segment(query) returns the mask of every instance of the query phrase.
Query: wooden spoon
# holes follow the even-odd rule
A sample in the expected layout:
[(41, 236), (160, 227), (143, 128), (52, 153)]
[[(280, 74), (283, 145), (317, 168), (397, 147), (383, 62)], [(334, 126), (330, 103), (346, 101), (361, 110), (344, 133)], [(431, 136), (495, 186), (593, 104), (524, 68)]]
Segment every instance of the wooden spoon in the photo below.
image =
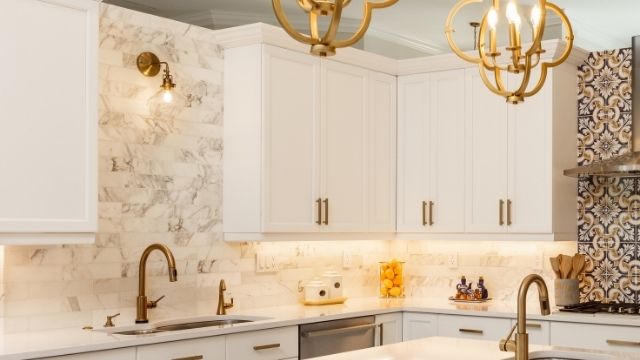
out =
[(563, 279), (568, 279), (571, 273), (573, 265), (572, 259), (570, 256), (566, 255), (560, 255), (560, 267), (562, 278)]
[(560, 266), (559, 259), (558, 257), (550, 257), (550, 260), (551, 266), (553, 270), (557, 277), (557, 278), (561, 278)]
[(586, 260), (584, 255), (580, 254), (577, 254), (573, 257), (572, 262), (572, 267), (571, 278), (573, 279), (577, 279), (578, 277), (582, 272), (586, 264)]

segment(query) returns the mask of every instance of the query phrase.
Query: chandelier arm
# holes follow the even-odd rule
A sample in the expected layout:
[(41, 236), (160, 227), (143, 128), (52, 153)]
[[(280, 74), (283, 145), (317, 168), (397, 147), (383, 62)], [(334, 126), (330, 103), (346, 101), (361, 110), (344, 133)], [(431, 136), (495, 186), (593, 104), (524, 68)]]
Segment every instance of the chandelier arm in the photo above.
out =
[(508, 95), (506, 91), (498, 89), (494, 84), (490, 82), (486, 74), (485, 68), (481, 65), (483, 64), (478, 64), (480, 75), (483, 82), (488, 89), (492, 92), (500, 96), (504, 97)]
[(485, 40), (487, 21), (487, 14), (482, 19), (479, 32), (479, 40), (478, 44), (479, 62), (483, 65), (486, 70), (492, 71), (499, 67), (496, 62), (495, 56), (491, 56), (492, 61), (490, 63), (487, 56), (485, 46), (486, 45)]
[(539, 0), (540, 9), (545, 9), (541, 14), (537, 32), (534, 28), (534, 36), (532, 44), (530, 48), (526, 51), (525, 56), (530, 56), (542, 48), (541, 43), (544, 35), (544, 31), (546, 24), (546, 10), (549, 3), (545, 0)]
[(335, 6), (329, 26), (324, 36), (322, 37), (321, 42), (324, 44), (328, 44), (333, 43), (337, 35), (340, 22), (342, 14), (342, 10), (344, 5), (344, 0), (335, 0)]
[(313, 12), (309, 12), (308, 15), (309, 25), (310, 37), (319, 41), (320, 39), (318, 28), (318, 23), (317, 14)]
[(526, 94), (526, 92), (529, 82), (531, 78), (531, 73), (532, 69), (531, 62), (531, 56), (525, 54), (525, 58), (524, 71), (520, 86), (514, 93), (518, 95)]
[[(468, 62), (473, 63), (481, 63), (482, 61), (481, 57), (476, 58), (468, 55), (459, 48), (455, 42), (453, 38), (453, 33), (456, 31), (452, 25), (455, 18), (460, 10), (464, 7), (472, 3), (482, 2), (484, 0), (460, 0), (451, 10), (449, 13), (445, 23), (445, 32), (446, 38), (451, 48), (457, 56)], [(481, 34), (478, 39), (479, 43), (482, 36)], [(482, 34), (482, 27), (479, 33)], [(478, 48), (480, 49), (480, 45)]]
[(298, 5), (302, 10), (306, 12), (310, 12), (313, 8), (313, 4), (310, 1), (312, 0), (297, 0)]
[(560, 18), (567, 31), (566, 41), (566, 45), (564, 50), (561, 56), (557, 59), (553, 61), (543, 63), (549, 67), (553, 67), (557, 66), (565, 61), (569, 56), (573, 48), (574, 36), (572, 25), (563, 10), (556, 5), (551, 3), (547, 3), (547, 8), (552, 11), (556, 13)]
[[(281, 0), (272, 0), (272, 4), (276, 17), (278, 21), (286, 32), (294, 39), (305, 44), (314, 45), (319, 43), (318, 40), (314, 39), (308, 35), (298, 32), (288, 19), (282, 7)], [(304, 0), (302, 1), (308, 1)]]
[(352, 45), (359, 41), (363, 37), (367, 30), (370, 24), (373, 10), (376, 9), (385, 8), (393, 5), (400, 0), (388, 0), (383, 2), (377, 3), (372, 3), (368, 1), (365, 2), (363, 13), (363, 17), (362, 21), (359, 26), (358, 30), (348, 39), (340, 40), (335, 41), (333, 45), (340, 48), (343, 47), (347, 47)]
[(532, 96), (536, 94), (541, 90), (545, 83), (549, 67), (547, 63), (543, 63), (541, 67), (540, 78), (538, 82), (534, 88), (530, 91), (529, 92), (525, 92), (523, 96), (528, 97)]

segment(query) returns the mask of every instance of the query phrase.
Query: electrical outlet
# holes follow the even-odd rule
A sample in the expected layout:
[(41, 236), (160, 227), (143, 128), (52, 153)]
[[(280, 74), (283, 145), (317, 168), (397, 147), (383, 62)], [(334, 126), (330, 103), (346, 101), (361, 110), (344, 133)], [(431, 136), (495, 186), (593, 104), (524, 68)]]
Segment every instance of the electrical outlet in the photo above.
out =
[(343, 268), (345, 269), (349, 269), (353, 267), (353, 254), (349, 251), (343, 251)]
[(447, 255), (446, 261), (446, 265), (450, 268), (457, 268), (458, 266), (458, 253), (455, 253)]

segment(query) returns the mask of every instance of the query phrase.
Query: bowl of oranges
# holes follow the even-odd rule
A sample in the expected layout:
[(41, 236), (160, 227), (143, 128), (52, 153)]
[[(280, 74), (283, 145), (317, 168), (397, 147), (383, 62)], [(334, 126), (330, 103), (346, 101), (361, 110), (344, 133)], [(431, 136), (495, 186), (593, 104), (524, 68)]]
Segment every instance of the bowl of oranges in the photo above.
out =
[(387, 262), (380, 262), (380, 296), (384, 298), (394, 297), (395, 298), (399, 298), (404, 296), (404, 287), (403, 268), (404, 262), (394, 259), (393, 259)]

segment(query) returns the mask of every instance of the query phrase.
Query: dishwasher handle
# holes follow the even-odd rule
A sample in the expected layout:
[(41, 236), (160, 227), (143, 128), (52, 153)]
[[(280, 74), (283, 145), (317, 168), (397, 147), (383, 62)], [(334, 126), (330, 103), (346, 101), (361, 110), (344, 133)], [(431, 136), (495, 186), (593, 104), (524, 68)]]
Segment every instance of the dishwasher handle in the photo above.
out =
[(301, 332), (301, 336), (310, 338), (315, 337), (338, 335), (350, 332), (361, 330), (366, 330), (371, 329), (376, 327), (376, 324), (364, 324), (366, 325), (361, 325), (346, 327), (329, 329), (304, 332)]

